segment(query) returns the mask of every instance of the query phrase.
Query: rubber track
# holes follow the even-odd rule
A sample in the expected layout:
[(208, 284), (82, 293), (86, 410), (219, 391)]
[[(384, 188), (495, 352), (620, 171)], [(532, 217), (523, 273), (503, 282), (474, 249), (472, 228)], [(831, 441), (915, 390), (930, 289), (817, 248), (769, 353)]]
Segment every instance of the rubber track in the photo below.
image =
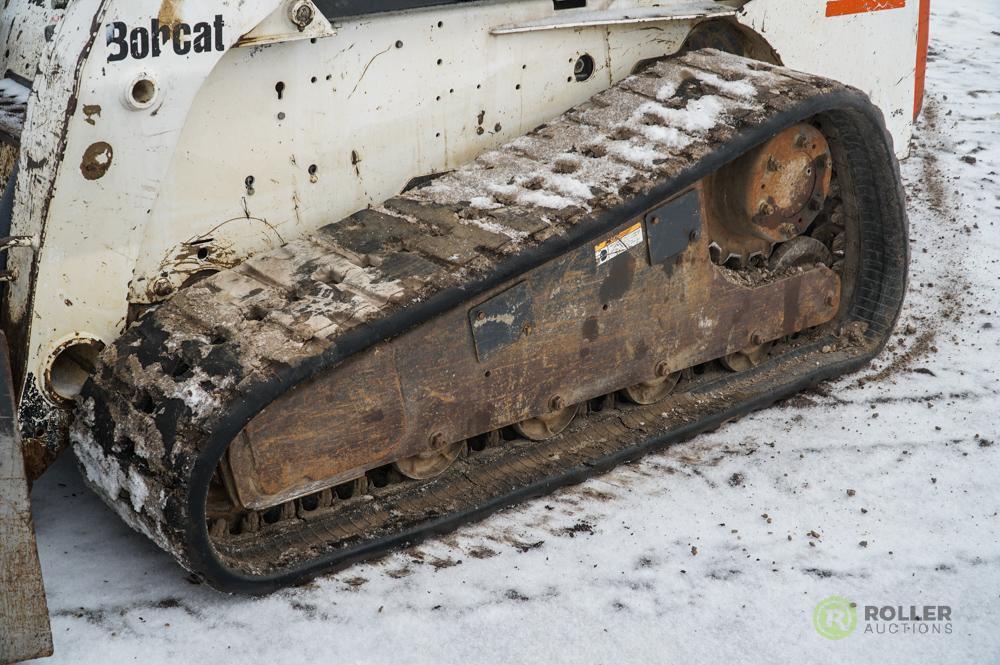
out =
[[(259, 580), (222, 566), (208, 541), (203, 509), (209, 479), (230, 440), (252, 416), (282, 393), (373, 344), (399, 334), (548, 259), (594, 239), (691, 184), (788, 125), (831, 110), (847, 109), (875, 129), (875, 157), (886, 161), (881, 181), (891, 184), (882, 204), (888, 217), (905, 223), (890, 142), (879, 114), (863, 94), (827, 80), (711, 51), (701, 51), (656, 63), (551, 122), (433, 182), (350, 217), (189, 287), (136, 323), (105, 351), (94, 379), (84, 389), (72, 434), (75, 450), (89, 483), (126, 521), (217, 587), (258, 592), (295, 581), (336, 563), (327, 557), (282, 575), (263, 569)], [(876, 242), (901, 247), (899, 259), (879, 258), (894, 270), (889, 291), (880, 290), (886, 267), (872, 267), (869, 313), (873, 339), (883, 339), (898, 312), (905, 266), (905, 243), (894, 237)], [(539, 490), (537, 485), (451, 516), (449, 523), (476, 516)], [(785, 385), (788, 390), (857, 365), (857, 354)], [(387, 537), (341, 559), (348, 561), (400, 544), (400, 539)], [(765, 404), (779, 393), (740, 400), (736, 412)]]

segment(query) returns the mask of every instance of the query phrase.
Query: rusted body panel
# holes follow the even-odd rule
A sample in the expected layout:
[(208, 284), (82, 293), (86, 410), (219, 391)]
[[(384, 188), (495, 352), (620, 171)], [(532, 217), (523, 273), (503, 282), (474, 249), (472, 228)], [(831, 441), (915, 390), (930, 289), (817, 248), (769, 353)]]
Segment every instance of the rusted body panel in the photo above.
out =
[[(299, 387), (274, 403), (252, 421), (230, 449), (230, 462), (241, 502), (250, 508), (263, 508), (353, 478), (372, 468), (426, 451), (434, 445), (458, 441), (549, 412), (553, 403), (574, 404), (656, 377), (658, 372), (675, 372), (827, 322), (835, 317), (840, 301), (840, 278), (825, 266), (785, 275), (735, 273), (709, 261), (709, 237), (693, 231), (682, 252), (654, 262), (644, 240), (603, 263), (598, 244), (581, 247), (501, 286), (484, 298), (455, 309), (425, 325), (347, 362), (338, 370)], [(507, 344), (481, 362), (472, 333), (485, 305), (512, 291), (521, 292), (530, 302), (508, 304), (532, 311), (531, 323), (519, 323)], [(657, 227), (678, 224), (669, 206), (648, 211), (624, 224), (614, 237), (649, 237)], [(504, 313), (493, 313), (493, 317), (503, 324)]]
[(0, 665), (51, 655), (52, 643), (46, 600), (41, 575), (29, 502), (28, 487), (20, 440), (14, 418), (13, 386), (9, 366), (6, 338), (0, 332)]

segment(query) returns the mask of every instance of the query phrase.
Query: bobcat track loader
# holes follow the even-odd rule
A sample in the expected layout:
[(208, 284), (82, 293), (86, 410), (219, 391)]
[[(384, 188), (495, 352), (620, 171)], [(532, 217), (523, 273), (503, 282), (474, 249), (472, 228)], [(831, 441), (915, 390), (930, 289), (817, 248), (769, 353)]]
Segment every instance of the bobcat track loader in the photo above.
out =
[(929, 0), (79, 0), (8, 0), (0, 11), (0, 265), (3, 284), (0, 386), (0, 662), (50, 653), (51, 643), (28, 503), (28, 484), (70, 446), (89, 485), (124, 519), (209, 584), (224, 591), (262, 593), (397, 548), (719, 425), (825, 379), (859, 368), (881, 349), (897, 318), (907, 279), (907, 225), (897, 165), (922, 100)]

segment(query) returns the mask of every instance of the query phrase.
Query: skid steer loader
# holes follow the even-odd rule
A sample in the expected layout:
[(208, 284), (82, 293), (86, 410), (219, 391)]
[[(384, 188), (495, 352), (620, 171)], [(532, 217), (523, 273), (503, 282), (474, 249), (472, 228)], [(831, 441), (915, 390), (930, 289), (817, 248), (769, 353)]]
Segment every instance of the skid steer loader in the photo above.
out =
[(712, 427), (866, 363), (881, 349), (898, 316), (907, 276), (907, 227), (898, 167), (922, 100), (929, 0), (9, 0), (0, 12), (0, 237), (3, 290), (0, 371), (0, 662), (15, 661), (52, 650), (28, 504), (28, 485), (70, 444), (88, 483), (125, 521), (167, 550), (188, 570), (220, 590), (259, 594), (400, 547)]

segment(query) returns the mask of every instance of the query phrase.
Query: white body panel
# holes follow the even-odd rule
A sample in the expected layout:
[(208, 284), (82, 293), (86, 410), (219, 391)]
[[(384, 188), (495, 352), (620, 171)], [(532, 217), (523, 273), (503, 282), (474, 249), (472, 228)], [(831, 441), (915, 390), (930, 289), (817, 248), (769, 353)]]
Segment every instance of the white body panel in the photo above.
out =
[[(677, 51), (695, 22), (690, 18), (494, 34), (495, 28), (549, 21), (554, 14), (551, 0), (464, 4), (322, 23), (313, 39), (281, 25), (288, 0), (74, 0), (43, 59), (42, 72), (59, 62), (62, 77), (36, 83), (23, 143), (13, 233), (41, 236), (33, 288), (24, 277), (13, 288), (9, 316), (28, 324), (26, 393), (46, 394), (46, 372), (55, 353), (70, 340), (114, 341), (125, 327), (129, 306), (163, 299), (198, 271), (224, 268), (398, 193), (412, 177), (448, 170), (532, 128), (628, 75), (637, 62)], [(905, 149), (911, 127), (916, 36), (916, 0), (897, 10), (826, 19), (825, 0), (751, 0), (737, 19), (766, 38), (789, 66), (836, 78), (863, 88), (881, 106), (900, 150)], [(191, 24), (225, 16), (225, 50), (179, 56), (167, 48), (161, 57), (111, 62), (103, 31), (114, 20), (141, 27), (168, 7)], [(559, 16), (613, 9), (619, 19), (626, 8), (656, 4), (669, 9), (670, 1), (593, 0), (587, 9), (556, 12)], [(124, 101), (135, 80), (153, 80), (157, 93), (149, 106), (137, 111)], [(573, 65), (583, 53), (594, 57), (595, 73), (586, 82), (575, 81)], [(29, 251), (10, 255), (25, 276), (32, 272)], [(101, 32), (88, 55), (85, 49), (95, 26)], [(62, 151), (65, 157), (39, 165), (40, 158)], [(92, 149), (104, 142), (114, 150), (110, 154)], [(229, 48), (254, 29), (241, 47)]]
[(5, 59), (1, 61), (4, 65), (0, 74), (4, 76), (10, 73), (23, 79), (32, 80), (47, 43), (47, 32), (53, 34), (65, 11), (53, 8), (51, 2), (21, 2), (19, 3), (4, 3), (5, 10), (0, 16), (0, 45), (3, 45)]
[(908, 0), (902, 8), (827, 17), (825, 0), (755, 0), (745, 6), (740, 21), (764, 37), (777, 51), (784, 65), (824, 76), (854, 86), (865, 92), (882, 111), (900, 157), (906, 157), (913, 124), (919, 0)]
[[(469, 10), (429, 11), (344, 21), (330, 39), (235, 50), (224, 58), (204, 86), (189, 115), (176, 152), (149, 221), (129, 299), (140, 302), (158, 299), (148, 282), (166, 271), (176, 287), (190, 272), (214, 265), (225, 266), (251, 252), (272, 246), (396, 195), (412, 177), (452, 169), (486, 150), (522, 134), (628, 75), (639, 60), (676, 51), (690, 30), (689, 22), (666, 22), (653, 31), (629, 26), (494, 36), (491, 27), (552, 11), (549, 0), (480, 6), (471, 16)], [(574, 62), (585, 52), (597, 63), (593, 78), (582, 83), (573, 79)], [(212, 239), (197, 246), (208, 258), (190, 260), (190, 243)], [(179, 222), (188, 234), (177, 234)], [(284, 85), (280, 99), (275, 87)]]

